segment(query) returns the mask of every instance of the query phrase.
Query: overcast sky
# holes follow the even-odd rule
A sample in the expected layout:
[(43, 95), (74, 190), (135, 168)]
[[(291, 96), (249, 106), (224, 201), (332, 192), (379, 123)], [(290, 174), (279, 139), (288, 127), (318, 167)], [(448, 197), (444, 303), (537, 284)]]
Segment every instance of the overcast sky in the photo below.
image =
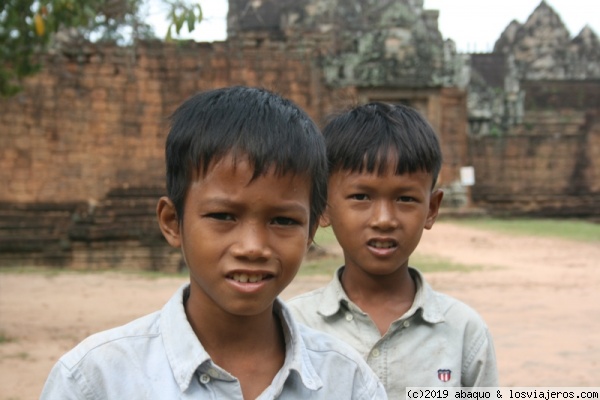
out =
[[(424, 0), (425, 8), (440, 10), (439, 27), (444, 38), (452, 38), (456, 43), (459, 51), (483, 52), (491, 50), (496, 40), (508, 24), (513, 20), (524, 23), (536, 7), (540, 4), (541, 0)], [(600, 34), (600, 0), (546, 0), (546, 2), (558, 12), (570, 33), (572, 37), (578, 34), (586, 24), (592, 27), (596, 34)], [(226, 0), (199, 0), (203, 8), (204, 19), (191, 37), (199, 41), (226, 40), (226, 18), (228, 7)], [(149, 18), (159, 37), (165, 37), (166, 25), (164, 21), (164, 13), (160, 13), (160, 8), (155, 5), (152, 9)], [(190, 34), (182, 36), (188, 38)]]

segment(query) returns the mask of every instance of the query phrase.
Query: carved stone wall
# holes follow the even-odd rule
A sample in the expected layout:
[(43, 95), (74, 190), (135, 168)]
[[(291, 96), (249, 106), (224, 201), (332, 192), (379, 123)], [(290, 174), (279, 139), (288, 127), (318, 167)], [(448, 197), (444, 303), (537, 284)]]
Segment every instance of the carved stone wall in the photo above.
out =
[[(0, 100), (0, 179), (6, 185), (0, 195), (0, 265), (58, 265), (73, 268), (134, 268), (174, 270), (180, 267), (177, 252), (170, 249), (162, 238), (156, 223), (154, 207), (159, 196), (164, 194), (164, 143), (168, 129), (168, 117), (183, 100), (198, 91), (238, 84), (266, 87), (292, 99), (320, 123), (328, 113), (357, 103), (360, 89), (355, 86), (333, 87), (327, 84), (322, 66), (321, 50), (312, 38), (297, 42), (250, 36), (219, 43), (144, 43), (134, 50), (111, 47), (87, 48), (84, 54), (71, 53), (49, 57), (42, 72), (28, 79), (23, 92), (12, 98)], [(449, 121), (460, 121), (464, 108), (455, 105), (441, 110), (445, 102), (464, 97), (464, 92), (429, 88), (426, 95), (416, 90), (395, 96), (403, 100), (419, 97), (446, 147), (456, 145), (454, 141), (443, 141), (446, 130), (454, 136), (464, 128)], [(453, 169), (443, 169), (442, 174), (447, 181), (455, 179)], [(448, 149), (449, 153), (464, 154), (460, 151)]]
[[(586, 30), (569, 42), (559, 29), (555, 40), (567, 44), (569, 59), (581, 62), (544, 71), (536, 60), (530, 68), (525, 53), (495, 53), (490, 56), (457, 55), (452, 41), (442, 41), (437, 26), (437, 12), (423, 9), (423, 0), (369, 0), (357, 2), (342, 0), (230, 0), (229, 40), (216, 43), (143, 43), (134, 49), (111, 47), (75, 47), (47, 59), (43, 71), (25, 82), (25, 91), (10, 99), (0, 99), (0, 181), (4, 183), (0, 198), (0, 265), (54, 265), (75, 268), (130, 268), (176, 270), (181, 266), (178, 252), (168, 248), (155, 223), (154, 203), (164, 192), (164, 146), (170, 113), (186, 98), (198, 91), (238, 84), (267, 87), (291, 98), (320, 124), (329, 113), (360, 102), (379, 100), (411, 104), (426, 116), (440, 136), (445, 160), (439, 183), (450, 192), (459, 179), (459, 168), (470, 164), (475, 166), (477, 183), (472, 189), (473, 200), (485, 209), (539, 213), (564, 213), (598, 215), (599, 175), (598, 81), (588, 77), (596, 73), (597, 37)], [(545, 40), (530, 21), (527, 29), (511, 24), (497, 47), (501, 49), (534, 49), (530, 37)], [(473, 103), (481, 108), (481, 120), (508, 127), (508, 135), (469, 137), (467, 122), (473, 123)], [(524, 81), (518, 71), (535, 71), (535, 76), (563, 71), (588, 78), (576, 82), (569, 80)], [(557, 22), (542, 2), (536, 21)], [(503, 114), (486, 113), (484, 105), (500, 109)], [(474, 87), (481, 89), (481, 97), (472, 97)], [(502, 58), (507, 63), (501, 68), (495, 63)], [(552, 61), (561, 52), (549, 51)], [(493, 71), (482, 69), (486, 65), (494, 67)]]
[(573, 38), (561, 19), (558, 13), (543, 0), (530, 16), (524, 24), (514, 21), (506, 28), (496, 43), (493, 52), (513, 56), (520, 79), (532, 80), (600, 79), (600, 41), (595, 33), (587, 26)]
[(475, 204), (490, 211), (517, 214), (556, 216), (576, 216), (599, 218), (600, 207), (600, 80), (581, 81), (522, 81), (522, 88), (527, 95), (525, 99), (525, 114), (522, 122), (512, 127), (506, 135), (496, 136), (469, 136), (469, 158), (476, 171), (476, 183), (471, 192)]
[[(524, 24), (514, 20), (508, 25), (497, 41), (492, 53), (464, 55), (463, 70), (467, 70), (468, 80), (460, 82), (455, 80), (458, 86), (468, 87), (469, 95), (469, 104), (470, 133), (477, 135), (491, 135), (507, 134), (525, 118), (531, 121), (532, 117), (525, 117), (525, 101), (530, 94), (522, 87), (521, 82), (528, 81), (559, 81), (564, 82), (591, 81), (600, 79), (600, 41), (597, 35), (589, 26), (584, 27), (573, 39), (562, 21), (559, 14), (543, 0)], [(561, 92), (569, 98), (568, 90)]]
[(74, 201), (97, 202), (113, 187), (146, 186), (162, 186), (164, 173), (163, 154), (169, 116), (183, 100), (197, 91), (237, 84), (268, 87), (289, 97), (306, 110), (317, 121), (340, 104), (352, 102), (354, 89), (330, 89), (323, 86), (322, 74), (311, 48), (291, 47), (284, 42), (267, 40), (261, 43), (242, 46), (238, 43), (180, 44), (149, 43), (139, 47), (134, 54), (127, 49), (100, 47), (84, 62), (58, 55), (49, 59), (44, 70), (26, 81), (24, 91), (13, 98), (0, 100), (0, 181), (7, 183), (0, 196), (0, 201), (9, 202)]
[(515, 20), (509, 24), (496, 43), (493, 53), (470, 55), (469, 108), (469, 145), (471, 160), (476, 169), (477, 183), (472, 189), (473, 203), (495, 212), (547, 215), (582, 216), (598, 216), (600, 208), (600, 132), (600, 42), (597, 35), (587, 26), (573, 39), (556, 11), (543, 0), (523, 25)]
[(441, 85), (444, 65), (443, 52), (444, 43), (438, 28), (438, 11), (423, 9), (423, 0), (365, 0), (360, 2), (348, 0), (231, 0), (228, 17), (228, 34), (230, 38), (247, 37), (284, 37), (288, 40), (298, 41), (309, 37), (320, 42), (320, 50), (324, 56), (321, 61), (327, 84), (337, 87), (353, 86), (362, 87), (383, 86), (406, 87), (420, 87), (437, 86)]
[[(495, 213), (510, 215), (529, 215), (598, 218), (600, 207), (600, 164), (596, 161), (600, 159), (600, 113), (591, 111), (578, 116), (584, 120), (580, 130), (569, 134), (554, 131), (550, 134), (546, 133), (526, 133), (519, 135), (509, 135), (502, 137), (470, 137), (469, 148), (471, 160), (476, 172), (476, 184), (471, 191), (474, 204)], [(549, 125), (555, 123), (556, 116), (548, 113)]]
[(73, 268), (113, 268), (175, 270), (180, 267), (178, 254), (167, 246), (158, 229), (155, 214), (155, 203), (164, 192), (164, 143), (168, 129), (168, 117), (183, 100), (198, 91), (238, 84), (268, 87), (292, 99), (319, 121), (328, 112), (356, 99), (353, 88), (335, 89), (323, 87), (321, 71), (310, 47), (291, 47), (284, 42), (265, 40), (260, 43), (232, 42), (209, 44), (180, 44), (146, 43), (135, 50), (107, 47), (95, 48), (86, 58), (58, 55), (48, 59), (44, 70), (26, 81), (24, 91), (12, 98), (0, 100), (0, 178), (4, 189), (0, 194), (0, 265), (54, 265)]

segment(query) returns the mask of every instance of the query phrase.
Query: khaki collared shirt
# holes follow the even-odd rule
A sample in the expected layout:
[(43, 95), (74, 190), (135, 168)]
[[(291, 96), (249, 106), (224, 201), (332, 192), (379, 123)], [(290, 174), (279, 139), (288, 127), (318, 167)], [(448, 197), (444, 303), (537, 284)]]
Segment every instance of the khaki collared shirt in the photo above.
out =
[(374, 322), (349, 299), (340, 282), (342, 266), (327, 286), (291, 299), (288, 304), (297, 321), (331, 334), (347, 342), (360, 352), (385, 386), (389, 399), (405, 399), (405, 387), (485, 387), (498, 386), (498, 377), (494, 347), (490, 333), (484, 321), (472, 308), (454, 298), (435, 291), (426, 283), (421, 273), (410, 267), (410, 272), (416, 284), (416, 294), (412, 307), (400, 318), (392, 323), (386, 334), (382, 337)]

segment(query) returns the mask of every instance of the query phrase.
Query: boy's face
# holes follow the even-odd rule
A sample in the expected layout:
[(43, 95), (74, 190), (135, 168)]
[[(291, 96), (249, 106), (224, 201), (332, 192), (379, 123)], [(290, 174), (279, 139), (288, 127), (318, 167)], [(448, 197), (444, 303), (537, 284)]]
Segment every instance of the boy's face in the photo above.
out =
[(189, 302), (206, 310), (240, 316), (249, 316), (271, 311), (273, 300), (290, 282), (296, 274), (313, 236), (309, 229), (310, 207), (310, 181), (308, 177), (293, 175), (276, 176), (272, 170), (252, 181), (253, 167), (244, 159), (239, 157), (234, 165), (232, 156), (227, 156), (210, 165), (204, 176), (197, 176), (191, 184), (186, 195), (183, 222), (179, 224), (172, 204), (168, 198), (162, 198), (158, 207), (159, 219), (163, 233), (172, 246), (181, 248), (190, 273), (191, 281)]
[(431, 192), (432, 176), (424, 172), (396, 175), (394, 169), (390, 168), (381, 175), (366, 173), (354, 173), (342, 170), (332, 173), (329, 180), (327, 209), (322, 220), (323, 224), (330, 224), (344, 252), (346, 268), (355, 268), (370, 275), (388, 275), (408, 267), (408, 258), (419, 244), (423, 229), (431, 229), (436, 219), (443, 194), (441, 190)]

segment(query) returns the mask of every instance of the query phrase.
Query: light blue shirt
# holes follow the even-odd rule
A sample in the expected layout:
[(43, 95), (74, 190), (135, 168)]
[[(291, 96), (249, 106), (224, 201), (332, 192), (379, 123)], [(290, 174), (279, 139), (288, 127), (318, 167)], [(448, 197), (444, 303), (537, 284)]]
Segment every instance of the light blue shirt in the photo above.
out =
[[(215, 399), (243, 399), (239, 380), (213, 362), (193, 331), (186, 317), (183, 302), (185, 285), (179, 290), (161, 310), (119, 327), (90, 336), (61, 358), (52, 369), (41, 395), (41, 399)], [(286, 354), (284, 364), (271, 383), (258, 399), (387, 399), (383, 386), (358, 353), (344, 343), (332, 337), (295, 323), (285, 305), (277, 299), (274, 308), (282, 322), (286, 345)]]

